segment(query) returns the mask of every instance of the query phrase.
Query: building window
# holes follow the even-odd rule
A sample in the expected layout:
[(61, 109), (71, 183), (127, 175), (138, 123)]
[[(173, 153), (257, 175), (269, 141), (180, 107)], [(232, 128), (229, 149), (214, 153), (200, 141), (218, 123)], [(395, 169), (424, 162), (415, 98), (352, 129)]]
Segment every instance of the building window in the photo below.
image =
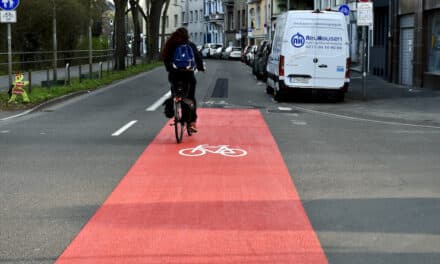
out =
[(240, 18), (241, 20), (240, 12), (239, 10), (237, 13), (237, 29), (241, 29), (241, 21)]
[(249, 11), (249, 23), (248, 23), (253, 30), (255, 27), (255, 9), (253, 8), (252, 7)]
[(193, 11), (190, 11), (190, 23), (194, 22), (193, 21)]
[(176, 15), (178, 14), (174, 15), (174, 27), (177, 27), (178, 25), (178, 15)]
[(242, 27), (246, 27), (246, 12), (244, 9), (242, 12)]
[(256, 28), (259, 29), (261, 28), (261, 10), (260, 6), (258, 6), (256, 12)]
[(228, 12), (228, 30), (234, 30), (234, 23), (233, 14), (232, 12)]
[(182, 15), (181, 19), (182, 17), (182, 24), (186, 23), (185, 22), (185, 12), (182, 12), (181, 16)]
[(428, 71), (431, 72), (440, 73), (440, 12), (438, 12), (433, 15), (430, 20), (429, 42), (428, 55)]
[(195, 17), (194, 15), (195, 21), (196, 22), (198, 22), (198, 15), (199, 17), (198, 12), (196, 9), (195, 13)]

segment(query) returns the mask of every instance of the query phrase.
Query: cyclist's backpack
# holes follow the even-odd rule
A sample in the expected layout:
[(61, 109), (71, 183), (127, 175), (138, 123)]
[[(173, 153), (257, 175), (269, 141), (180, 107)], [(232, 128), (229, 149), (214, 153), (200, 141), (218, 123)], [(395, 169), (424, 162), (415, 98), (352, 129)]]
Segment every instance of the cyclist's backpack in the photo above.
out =
[(190, 45), (186, 44), (180, 44), (175, 50), (173, 56), (173, 66), (175, 69), (186, 70), (194, 70), (196, 67), (196, 65), (194, 53)]

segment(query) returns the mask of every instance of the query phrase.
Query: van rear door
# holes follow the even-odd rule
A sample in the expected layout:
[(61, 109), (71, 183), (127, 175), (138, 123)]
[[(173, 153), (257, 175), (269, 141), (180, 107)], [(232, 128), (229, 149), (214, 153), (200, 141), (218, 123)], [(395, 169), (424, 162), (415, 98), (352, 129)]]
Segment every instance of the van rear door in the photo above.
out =
[(315, 28), (316, 18), (312, 11), (306, 13), (304, 12), (292, 11), (288, 13), (286, 30), (283, 41), (283, 51), (281, 55), (285, 56), (284, 61), (285, 84), (291, 87), (306, 88), (314, 86), (314, 65), (313, 60), (315, 56), (314, 48), (307, 39), (308, 38), (315, 35)]
[(341, 13), (337, 12), (331, 13), (321, 12), (316, 14), (317, 20), (316, 24), (315, 47), (315, 60), (314, 58), (315, 76), (314, 81), (315, 87), (331, 89), (337, 89), (344, 86), (347, 67), (347, 62), (349, 50), (347, 27), (345, 19)]

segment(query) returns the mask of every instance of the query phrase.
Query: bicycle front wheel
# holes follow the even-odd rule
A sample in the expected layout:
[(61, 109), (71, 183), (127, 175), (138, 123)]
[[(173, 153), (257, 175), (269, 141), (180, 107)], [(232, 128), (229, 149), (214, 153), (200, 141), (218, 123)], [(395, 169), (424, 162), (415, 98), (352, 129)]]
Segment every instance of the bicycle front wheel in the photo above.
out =
[(174, 112), (175, 110), (174, 117), (174, 121), (175, 135), (177, 143), (178, 143), (182, 142), (184, 127), (184, 125), (182, 121), (182, 106), (180, 101), (178, 101), (174, 103)]

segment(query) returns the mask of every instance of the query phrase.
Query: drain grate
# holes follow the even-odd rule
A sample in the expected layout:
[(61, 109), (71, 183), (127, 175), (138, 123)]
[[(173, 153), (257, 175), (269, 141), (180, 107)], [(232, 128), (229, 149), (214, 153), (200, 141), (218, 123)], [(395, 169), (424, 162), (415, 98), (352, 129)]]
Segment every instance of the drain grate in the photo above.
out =
[(227, 98), (228, 96), (228, 79), (224, 78), (220, 78), (216, 80), (216, 83), (211, 97), (216, 98)]

